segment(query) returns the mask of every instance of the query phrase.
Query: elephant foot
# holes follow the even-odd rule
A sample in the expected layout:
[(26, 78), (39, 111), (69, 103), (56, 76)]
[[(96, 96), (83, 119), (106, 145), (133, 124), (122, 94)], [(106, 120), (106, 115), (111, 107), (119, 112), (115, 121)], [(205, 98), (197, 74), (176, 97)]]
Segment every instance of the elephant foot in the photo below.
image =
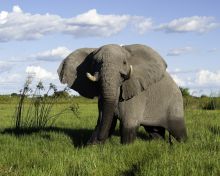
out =
[(105, 141), (93, 140), (94, 141), (89, 140), (87, 143), (87, 145), (93, 145), (104, 144)]
[(171, 135), (179, 142), (186, 142), (187, 138), (187, 132), (185, 127), (185, 123), (183, 119), (179, 119), (177, 118), (173, 120), (171, 120), (169, 121), (169, 125), (168, 130), (170, 134)]
[(96, 138), (92, 138), (93, 136), (88, 140), (87, 145), (91, 145), (104, 144), (105, 142), (105, 140), (103, 140), (101, 141)]
[(121, 132), (121, 143), (123, 144), (127, 144), (131, 143), (135, 140), (136, 136), (137, 129), (136, 127), (132, 128), (126, 128), (122, 127)]
[(98, 130), (95, 130), (92, 134), (92, 135), (89, 140), (88, 139), (87, 145), (91, 145), (104, 144), (105, 140), (98, 140), (98, 136), (97, 138), (98, 134)]
[(88, 139), (87, 145), (93, 145), (98, 143), (97, 135), (98, 133), (96, 129), (92, 134), (89, 140)]

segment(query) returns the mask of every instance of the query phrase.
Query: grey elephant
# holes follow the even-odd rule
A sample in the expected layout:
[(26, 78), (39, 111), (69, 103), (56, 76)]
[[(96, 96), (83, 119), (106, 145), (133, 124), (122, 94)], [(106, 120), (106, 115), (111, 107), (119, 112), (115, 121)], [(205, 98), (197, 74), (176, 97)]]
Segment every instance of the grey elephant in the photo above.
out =
[(138, 127), (143, 126), (152, 137), (165, 137), (165, 129), (178, 141), (185, 140), (187, 136), (184, 118), (182, 95), (178, 87), (166, 70), (167, 64), (160, 55), (151, 48), (147, 46), (138, 44), (121, 46), (114, 44), (106, 45), (99, 48), (84, 48), (76, 50), (63, 60), (58, 69), (58, 73), (61, 83), (67, 83), (69, 87), (75, 90), (85, 97), (90, 98), (99, 97), (98, 103), (99, 111), (99, 116), (96, 127), (89, 141), (92, 144), (104, 142), (109, 136), (115, 127), (118, 118), (120, 122), (121, 144), (130, 143), (134, 141)]

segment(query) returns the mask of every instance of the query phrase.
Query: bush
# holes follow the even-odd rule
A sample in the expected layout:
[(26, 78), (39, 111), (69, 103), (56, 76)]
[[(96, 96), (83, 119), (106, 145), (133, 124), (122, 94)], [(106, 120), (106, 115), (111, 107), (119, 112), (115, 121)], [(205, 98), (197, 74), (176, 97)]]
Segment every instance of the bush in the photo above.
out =
[(201, 95), (201, 98), (207, 98), (209, 96), (205, 95)]
[(56, 97), (62, 98), (66, 98), (70, 97), (69, 93), (65, 90), (61, 91), (58, 91), (54, 92), (53, 96)]
[(180, 90), (182, 94), (182, 96), (187, 97), (185, 96), (190, 96), (189, 89), (187, 88), (179, 87)]
[(15, 93), (11, 93), (11, 97), (19, 97), (19, 94)]
[(218, 108), (217, 99), (215, 98), (209, 98), (207, 102), (202, 105), (202, 109), (207, 110), (216, 110)]

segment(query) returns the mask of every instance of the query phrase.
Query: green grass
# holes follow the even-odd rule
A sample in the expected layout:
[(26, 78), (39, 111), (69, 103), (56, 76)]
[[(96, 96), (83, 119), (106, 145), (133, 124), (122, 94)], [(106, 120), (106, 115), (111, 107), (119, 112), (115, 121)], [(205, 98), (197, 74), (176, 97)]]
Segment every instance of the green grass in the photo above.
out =
[[(80, 104), (80, 118), (76, 118), (71, 112), (61, 115), (53, 128), (46, 128), (42, 130), (25, 130), (16, 135), (12, 129), (12, 121), (11, 117), (14, 112), (16, 100), (8, 100), (0, 103), (0, 176), (50, 176), (95, 175), (99, 176), (106, 175), (140, 175), (159, 176), (204, 175), (208, 176), (213, 175), (217, 176), (220, 175), (220, 110), (213, 111), (199, 110), (186, 110), (185, 112), (188, 134), (188, 139), (186, 143), (179, 143), (175, 142), (171, 147), (167, 141), (155, 140), (149, 141), (143, 139), (147, 136), (142, 128), (139, 129), (138, 137), (133, 144), (121, 146), (117, 128), (116, 134), (103, 145), (89, 146), (84, 146), (90, 136), (97, 120), (97, 109), (96, 100), (89, 101), (83, 98), (76, 98), (72, 100)], [(70, 101), (61, 100), (54, 108), (52, 112), (56, 113), (69, 104)]]

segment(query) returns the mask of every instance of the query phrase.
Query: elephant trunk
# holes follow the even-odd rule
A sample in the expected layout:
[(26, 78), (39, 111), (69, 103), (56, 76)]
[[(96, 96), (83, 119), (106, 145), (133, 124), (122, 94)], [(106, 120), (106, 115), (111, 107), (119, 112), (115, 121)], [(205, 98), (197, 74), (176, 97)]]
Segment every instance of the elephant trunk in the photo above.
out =
[(104, 69), (100, 72), (102, 76), (101, 77), (100, 82), (101, 80), (101, 88), (102, 106), (103, 104), (102, 111), (102, 116), (100, 124), (98, 139), (99, 140), (101, 141), (106, 139), (108, 137), (110, 128), (112, 123), (115, 107), (116, 103), (117, 93), (117, 87), (118, 83), (117, 82), (118, 78), (116, 74), (116, 73), (111, 72), (108, 70), (112, 70), (108, 64), (108, 69)]

